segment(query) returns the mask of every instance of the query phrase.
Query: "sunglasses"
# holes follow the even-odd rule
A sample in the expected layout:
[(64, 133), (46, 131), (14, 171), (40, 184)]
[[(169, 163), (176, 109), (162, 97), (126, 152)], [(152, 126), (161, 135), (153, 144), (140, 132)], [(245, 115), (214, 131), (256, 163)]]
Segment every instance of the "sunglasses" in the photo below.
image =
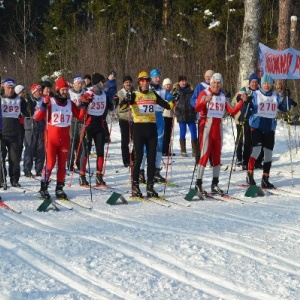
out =
[(142, 78), (141, 77), (140, 82), (150, 82), (150, 79), (148, 78)]

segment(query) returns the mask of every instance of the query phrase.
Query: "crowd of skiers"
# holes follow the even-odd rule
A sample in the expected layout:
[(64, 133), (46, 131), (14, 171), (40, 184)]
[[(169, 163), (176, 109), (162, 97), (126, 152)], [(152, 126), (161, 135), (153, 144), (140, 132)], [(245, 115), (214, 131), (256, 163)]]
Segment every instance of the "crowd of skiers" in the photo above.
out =
[[(154, 182), (166, 182), (160, 173), (162, 156), (172, 156), (172, 134), (175, 116), (179, 125), (179, 136), (181, 155), (187, 157), (186, 135), (188, 126), (190, 132), (192, 155), (196, 160), (196, 182), (195, 189), (202, 194), (207, 194), (203, 187), (204, 170), (209, 160), (212, 167), (213, 176), (211, 184), (211, 193), (223, 194), (223, 190), (218, 186), (221, 162), (222, 136), (222, 119), (226, 113), (232, 116), (237, 115), (237, 130), (236, 147), (237, 161), (247, 172), (247, 181), (249, 185), (256, 185), (254, 178), (254, 169), (260, 166), (263, 170), (261, 186), (265, 188), (275, 188), (269, 180), (275, 138), (276, 118), (278, 110), (286, 112), (296, 105), (294, 101), (275, 92), (273, 78), (268, 74), (264, 74), (260, 80), (256, 74), (251, 74), (248, 81), (236, 95), (234, 101), (230, 101), (223, 87), (223, 76), (208, 69), (204, 75), (204, 81), (199, 83), (194, 90), (185, 76), (179, 76), (177, 81), (173, 86), (170, 78), (162, 79), (161, 72), (156, 68), (148, 72), (143, 70), (137, 75), (138, 86), (134, 86), (132, 76), (124, 75), (121, 89), (117, 91), (116, 72), (112, 71), (106, 78), (99, 73), (74, 77), (72, 82), (68, 82), (62, 77), (57, 78), (53, 86), (49, 80), (31, 84), (29, 94), (24, 86), (18, 85), (10, 77), (1, 81), (1, 115), (0, 119), (1, 159), (0, 186), (6, 188), (6, 178), (8, 174), (12, 186), (19, 187), (21, 159), (23, 155), (23, 169), (25, 177), (41, 176), (40, 195), (46, 199), (50, 199), (48, 188), (53, 167), (57, 164), (56, 198), (68, 198), (63, 189), (66, 175), (66, 169), (79, 171), (79, 182), (81, 186), (88, 186), (89, 182), (86, 177), (87, 167), (90, 168), (89, 157), (93, 143), (96, 150), (96, 185), (106, 185), (103, 176), (105, 144), (110, 142), (110, 131), (106, 120), (109, 112), (117, 118), (120, 126), (122, 159), (124, 167), (130, 167), (132, 172), (132, 196), (143, 197), (139, 187), (141, 182), (146, 184), (147, 196), (159, 196), (154, 187)], [(8, 157), (8, 173), (6, 167), (6, 157)]]

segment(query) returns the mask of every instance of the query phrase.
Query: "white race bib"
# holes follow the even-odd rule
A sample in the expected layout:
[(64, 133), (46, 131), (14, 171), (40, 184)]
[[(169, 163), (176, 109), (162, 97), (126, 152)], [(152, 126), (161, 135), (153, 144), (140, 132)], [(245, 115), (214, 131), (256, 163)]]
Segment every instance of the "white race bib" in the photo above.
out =
[(56, 102), (54, 98), (52, 98), (50, 99), (51, 103), (51, 117), (50, 124), (51, 124), (58, 127), (66, 127), (71, 125), (72, 110), (71, 100), (68, 99), (67, 101), (67, 105), (65, 106), (59, 106)]
[(222, 118), (223, 118), (225, 111), (226, 105), (225, 101), (226, 102), (225, 96), (222, 94), (218, 96), (214, 95), (213, 94), (212, 99), (208, 104), (208, 108), (207, 117)]
[(275, 94), (270, 95), (272, 96), (267, 96), (263, 95), (259, 90), (257, 93), (257, 100), (258, 106), (257, 115), (261, 117), (270, 118), (275, 118), (277, 114), (278, 108), (277, 99)]
[(100, 95), (98, 95), (94, 94), (94, 96), (93, 101), (89, 104), (88, 109), (88, 114), (95, 116), (102, 116), (106, 108), (106, 95), (104, 92)]
[(20, 112), (21, 108), (20, 110), (21, 104), (20, 106), (21, 100), (19, 96), (18, 96), (14, 99), (3, 98), (1, 99), (2, 117), (5, 118), (19, 118)]

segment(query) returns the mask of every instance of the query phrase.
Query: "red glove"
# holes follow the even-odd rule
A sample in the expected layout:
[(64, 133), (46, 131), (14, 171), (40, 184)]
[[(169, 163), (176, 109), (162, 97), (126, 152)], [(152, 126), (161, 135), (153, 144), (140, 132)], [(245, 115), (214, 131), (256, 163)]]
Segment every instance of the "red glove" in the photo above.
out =
[(44, 95), (43, 103), (47, 105), (50, 101), (50, 97), (51, 96), (47, 95), (45, 97)]
[(82, 103), (88, 103), (92, 102), (93, 98), (93, 94), (89, 92), (87, 92), (83, 94), (81, 98)]

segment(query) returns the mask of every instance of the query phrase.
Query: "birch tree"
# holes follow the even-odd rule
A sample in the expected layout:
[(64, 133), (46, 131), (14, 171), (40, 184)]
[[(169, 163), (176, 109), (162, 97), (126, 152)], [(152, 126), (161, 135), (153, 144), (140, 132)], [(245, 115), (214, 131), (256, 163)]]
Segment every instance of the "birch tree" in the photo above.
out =
[(243, 29), (243, 33), (242, 40), (240, 48), (239, 71), (238, 84), (237, 89), (240, 89), (242, 81), (248, 79), (250, 74), (256, 72), (257, 66), (258, 45), (260, 36), (261, 24), (261, 17), (262, 5), (260, 0), (245, 0), (244, 3), (245, 11)]

